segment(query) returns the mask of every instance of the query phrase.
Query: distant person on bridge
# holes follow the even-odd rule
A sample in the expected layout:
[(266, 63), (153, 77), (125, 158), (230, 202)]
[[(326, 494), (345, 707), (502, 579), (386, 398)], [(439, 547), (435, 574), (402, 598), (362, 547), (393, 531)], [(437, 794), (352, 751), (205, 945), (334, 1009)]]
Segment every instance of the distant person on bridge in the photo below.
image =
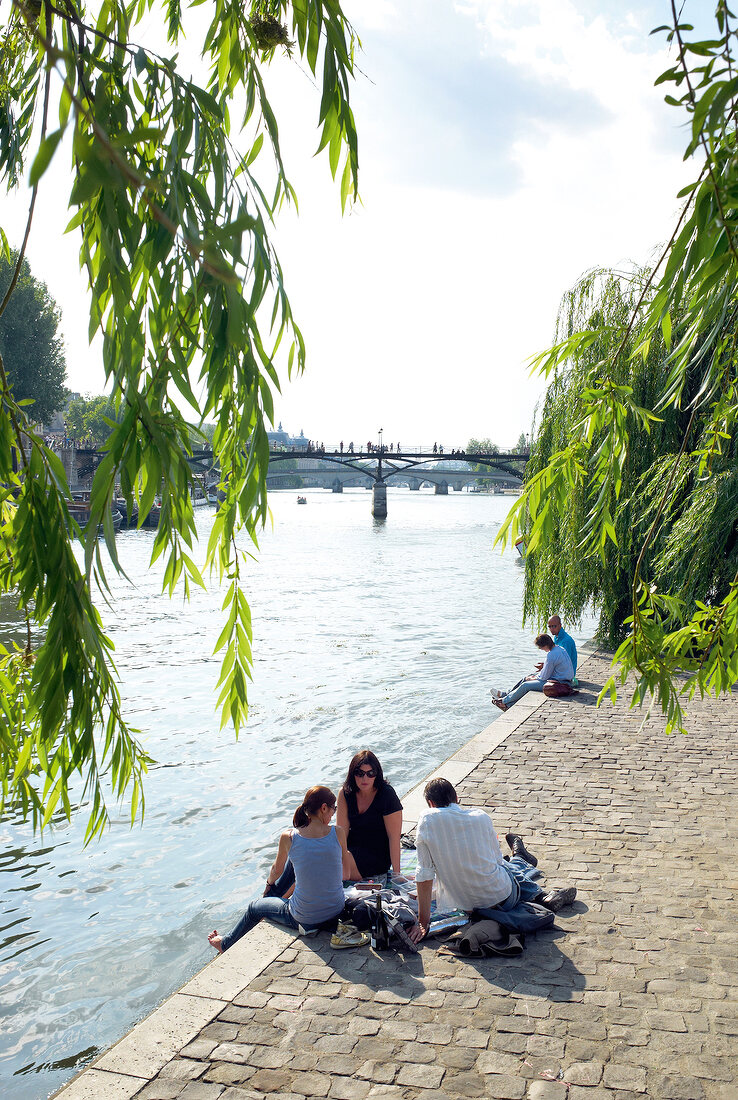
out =
[(542, 692), (547, 681), (553, 681), (571, 686), (574, 678), (574, 669), (570, 658), (563, 646), (556, 647), (552, 638), (547, 634), (541, 634), (535, 638), (535, 645), (545, 654), (545, 658), (535, 671), (527, 676), (505, 695), (499, 693), (493, 697), (494, 704), (500, 709), (505, 711), (529, 691), (538, 691)]
[(576, 674), (578, 659), (576, 645), (572, 637), (563, 629), (559, 614), (554, 614), (548, 621), (549, 630), (556, 646), (560, 646), (564, 648), (568, 654), (572, 663), (574, 673), (573, 682), (574, 686), (577, 686)]

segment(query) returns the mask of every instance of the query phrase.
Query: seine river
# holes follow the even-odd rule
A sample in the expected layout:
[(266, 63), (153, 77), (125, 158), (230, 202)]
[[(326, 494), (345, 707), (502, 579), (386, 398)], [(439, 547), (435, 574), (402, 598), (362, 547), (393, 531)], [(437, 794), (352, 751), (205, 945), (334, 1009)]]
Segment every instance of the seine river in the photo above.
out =
[[(120, 559), (132, 584), (116, 577), (114, 609), (103, 614), (114, 642), (128, 716), (157, 762), (147, 777), (145, 823), (131, 830), (125, 816), (118, 816), (100, 841), (83, 851), (83, 823), (60, 826), (36, 839), (26, 825), (6, 819), (1, 825), (0, 1078), (6, 1098), (44, 1098), (199, 970), (211, 958), (206, 932), (230, 927), (262, 882), (274, 853), (276, 836), (309, 786), (322, 781), (337, 790), (353, 752), (365, 746), (376, 751), (391, 782), (401, 794), (495, 718), (488, 687), (512, 683), (536, 661), (532, 627), (521, 629), (522, 571), (516, 553), (493, 550), (493, 539), (512, 502), (508, 496), (389, 489), (387, 521), (372, 520), (369, 491), (307, 491), (307, 505), (298, 508), (294, 491), (270, 494), (273, 524), (261, 537), (261, 550), (246, 570), (253, 617), (255, 661), (249, 720), (237, 743), (213, 711), (218, 662), (211, 654), (222, 625), (218, 587), (195, 594), (189, 604), (160, 595), (161, 568), (147, 568), (154, 532), (123, 532), (119, 537)], [(212, 519), (203, 508), (198, 519), (204, 547)]]

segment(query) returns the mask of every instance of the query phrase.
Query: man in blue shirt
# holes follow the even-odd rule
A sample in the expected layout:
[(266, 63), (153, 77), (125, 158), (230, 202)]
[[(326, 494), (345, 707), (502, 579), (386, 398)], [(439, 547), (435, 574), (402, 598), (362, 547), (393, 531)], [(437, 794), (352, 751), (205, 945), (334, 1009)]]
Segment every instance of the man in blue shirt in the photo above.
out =
[(565, 649), (569, 656), (573, 666), (575, 686), (576, 686), (577, 654), (576, 646), (572, 637), (563, 629), (561, 620), (558, 614), (554, 614), (548, 621), (548, 625), (550, 633), (554, 641), (555, 646), (561, 646)]
[(530, 690), (543, 691), (544, 684), (549, 680), (571, 684), (574, 674), (573, 666), (568, 654), (563, 646), (556, 647), (551, 637), (547, 634), (541, 634), (535, 638), (535, 644), (546, 656), (539, 670), (530, 674), (506, 695), (493, 699), (494, 704), (504, 712)]

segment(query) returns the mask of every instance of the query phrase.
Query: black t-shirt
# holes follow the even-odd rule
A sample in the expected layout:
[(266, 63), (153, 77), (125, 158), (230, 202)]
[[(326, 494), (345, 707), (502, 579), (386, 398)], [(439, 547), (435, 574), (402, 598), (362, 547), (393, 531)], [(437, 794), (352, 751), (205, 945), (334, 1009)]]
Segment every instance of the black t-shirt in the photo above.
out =
[(384, 816), (402, 810), (402, 805), (392, 786), (385, 783), (382, 789), (378, 791), (368, 809), (363, 814), (358, 811), (356, 793), (352, 792), (345, 795), (347, 804), (349, 827), (347, 846), (354, 857), (358, 868), (363, 878), (386, 873), (391, 865), (389, 841), (384, 820)]

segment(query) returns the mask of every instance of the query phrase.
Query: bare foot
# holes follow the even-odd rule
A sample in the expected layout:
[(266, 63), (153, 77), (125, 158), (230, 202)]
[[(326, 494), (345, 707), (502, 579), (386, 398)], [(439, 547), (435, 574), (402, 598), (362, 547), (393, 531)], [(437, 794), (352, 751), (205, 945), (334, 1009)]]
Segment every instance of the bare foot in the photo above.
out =
[(219, 953), (223, 953), (222, 942), (222, 938), (215, 929), (208, 937), (208, 941), (213, 948)]
[(501, 700), (503, 699), (495, 698), (494, 697), (493, 702), (497, 707), (503, 711), (506, 711), (508, 708), (506, 704)]

